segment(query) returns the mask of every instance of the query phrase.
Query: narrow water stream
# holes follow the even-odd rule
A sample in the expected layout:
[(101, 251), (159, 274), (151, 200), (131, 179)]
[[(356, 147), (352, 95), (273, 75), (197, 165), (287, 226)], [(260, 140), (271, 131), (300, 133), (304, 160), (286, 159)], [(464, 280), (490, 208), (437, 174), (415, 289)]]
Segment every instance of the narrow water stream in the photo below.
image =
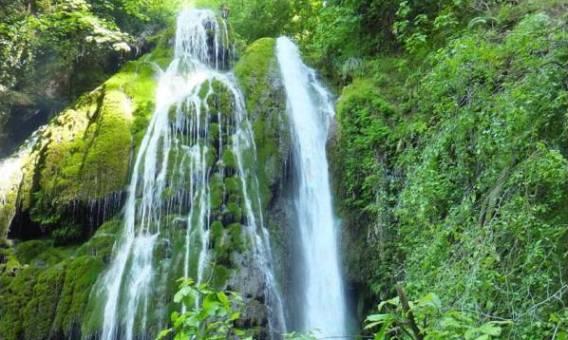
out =
[(312, 331), (319, 336), (346, 336), (346, 306), (340, 266), (337, 236), (337, 221), (333, 212), (326, 147), (330, 125), (334, 116), (333, 102), (329, 93), (318, 81), (314, 71), (303, 64), (298, 48), (290, 39), (283, 37), (277, 40), (277, 55), (284, 84), (287, 94), (287, 106), (292, 134), (294, 175), (298, 186), (295, 190), (294, 205), (296, 213), (302, 252), (303, 270), (300, 287), (303, 295), (303, 330)]

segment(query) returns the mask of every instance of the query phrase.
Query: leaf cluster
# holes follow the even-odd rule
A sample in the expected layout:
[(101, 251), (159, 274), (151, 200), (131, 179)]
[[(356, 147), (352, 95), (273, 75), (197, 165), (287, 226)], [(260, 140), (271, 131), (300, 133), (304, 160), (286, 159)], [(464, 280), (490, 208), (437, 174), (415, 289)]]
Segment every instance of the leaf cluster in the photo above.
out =
[(179, 290), (174, 297), (174, 302), (182, 306), (182, 312), (173, 312), (171, 316), (172, 327), (163, 331), (159, 334), (158, 339), (166, 339), (173, 335), (174, 339), (178, 340), (193, 339), (213, 339), (223, 340), (232, 337), (246, 338), (246, 332), (236, 326), (236, 322), (239, 320), (244, 304), (242, 299), (239, 294), (232, 292), (215, 291), (209, 288), (207, 284), (197, 284), (191, 279), (182, 279)]

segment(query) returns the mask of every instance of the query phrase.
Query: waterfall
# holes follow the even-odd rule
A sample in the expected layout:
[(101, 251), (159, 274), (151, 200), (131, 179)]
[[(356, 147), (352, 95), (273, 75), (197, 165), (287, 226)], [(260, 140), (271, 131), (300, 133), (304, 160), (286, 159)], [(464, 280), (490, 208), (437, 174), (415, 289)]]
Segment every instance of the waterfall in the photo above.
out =
[[(165, 296), (163, 281), (175, 282), (178, 277), (162, 278), (171, 267), (180, 264), (179, 276), (191, 277), (199, 282), (207, 282), (212, 276), (211, 268), (213, 241), (212, 224), (216, 223), (242, 223), (245, 236), (252, 248), (253, 265), (262, 273), (269, 312), (269, 326), (273, 332), (283, 332), (285, 328), (281, 300), (272, 272), (272, 257), (261, 207), (257, 180), (249, 168), (256, 162), (253, 130), (245, 110), (244, 99), (232, 74), (226, 71), (229, 61), (229, 41), (226, 23), (209, 10), (184, 9), (178, 17), (173, 61), (159, 77), (156, 98), (156, 107), (144, 137), (137, 151), (124, 212), (124, 228), (114, 247), (112, 260), (108, 270), (100, 277), (94, 290), (95, 300), (101, 300), (102, 328), (101, 338), (105, 340), (151, 337), (167, 322), (167, 308), (162, 308)], [(243, 214), (241, 219), (234, 202), (232, 212), (218, 197), (229, 196), (219, 187), (230, 178), (240, 181), (241, 192), (235, 201), (241, 203)], [(213, 113), (212, 104), (225, 106)], [(228, 98), (227, 102), (215, 99), (223, 95)], [(156, 318), (162, 321), (157, 326)]]
[(17, 198), (17, 194), (24, 175), (24, 166), (45, 127), (40, 127), (22, 144), (18, 150), (8, 157), (0, 160), (0, 241), (7, 236), (10, 225), (16, 213)]
[(287, 109), (291, 125), (294, 156), (294, 169), (298, 185), (294, 199), (294, 206), (296, 211), (304, 268), (302, 283), (304, 305), (302, 307), (304, 330), (313, 331), (322, 336), (346, 336), (346, 305), (340, 268), (337, 239), (337, 221), (334, 216), (326, 155), (326, 145), (329, 129), (334, 115), (333, 102), (330, 95), (322, 85), (318, 82), (314, 71), (303, 64), (298, 48), (290, 39), (283, 37), (277, 40), (277, 56), (287, 96)]

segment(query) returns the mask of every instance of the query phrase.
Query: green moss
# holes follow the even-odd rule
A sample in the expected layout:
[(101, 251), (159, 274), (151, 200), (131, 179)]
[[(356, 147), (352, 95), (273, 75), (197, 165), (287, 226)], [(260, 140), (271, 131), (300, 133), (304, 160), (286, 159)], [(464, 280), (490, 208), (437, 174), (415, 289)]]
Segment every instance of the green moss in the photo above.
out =
[[(83, 183), (81, 190), (83, 191), (82, 196), (92, 198), (103, 197), (113, 192), (122, 190), (127, 181), (130, 153), (132, 142), (132, 137), (129, 131), (132, 119), (132, 102), (123, 92), (114, 90), (107, 90), (102, 101), (100, 116), (95, 127), (91, 126), (93, 137), (93, 141), (83, 156), (80, 178)], [(91, 133), (88, 129), (87, 134)]]
[(31, 212), (32, 220), (46, 227), (48, 231), (61, 228), (56, 234), (64, 243), (67, 239), (72, 241), (82, 237), (83, 232), (69, 216), (69, 210), (84, 207), (94, 200), (101, 200), (124, 189), (128, 179), (128, 170), (133, 149), (140, 143), (154, 108), (156, 82), (154, 62), (171, 60), (170, 49), (165, 39), (159, 39), (156, 50), (138, 60), (127, 63), (120, 71), (104, 83), (101, 87), (77, 100), (74, 105), (57, 116), (50, 122), (40, 137), (37, 147), (25, 167), (24, 179), (20, 196), (24, 210)]
[(104, 266), (100, 257), (88, 256), (82, 256), (69, 261), (65, 274), (65, 281), (57, 307), (56, 316), (54, 320), (53, 329), (61, 330), (65, 336), (70, 337), (74, 329), (78, 329), (84, 316), (90, 293), (92, 287), (96, 281)]
[(231, 274), (231, 270), (228, 268), (224, 266), (220, 265), (216, 265), (213, 270), (211, 283), (211, 287), (219, 290), (223, 289), (226, 285), (229, 279)]
[[(8, 339), (43, 339), (47, 336), (60, 337), (71, 337), (79, 328), (86, 314), (86, 309), (91, 289), (109, 258), (116, 234), (122, 224), (119, 220), (105, 223), (91, 239), (78, 249), (73, 247), (55, 248), (50, 240), (37, 240), (19, 243), (14, 250), (14, 255), (9, 255), (9, 265), (15, 268), (0, 271), (0, 329), (0, 333)], [(20, 261), (29, 265), (21, 266)]]
[(0, 246), (6, 242), (7, 237), (11, 221), (14, 216), (16, 211), (17, 197), (17, 187), (20, 183), (14, 183), (15, 187), (10, 190), (1, 201), (0, 210)]
[(210, 145), (207, 150), (206, 159), (207, 157), (207, 164), (209, 168), (212, 168), (217, 162), (218, 158), (217, 151), (214, 147)]
[(24, 308), (22, 316), (23, 316), (24, 335), (26, 339), (42, 339), (52, 332), (52, 327), (65, 278), (65, 267), (62, 263), (49, 268), (44, 271), (38, 276), (37, 281), (34, 286), (31, 298)]
[[(157, 40), (157, 47), (152, 53), (126, 65), (99, 88), (81, 97), (70, 107), (52, 119), (40, 136), (37, 144), (23, 168), (23, 181), (10, 197), (10, 208), (17, 203), (21, 206), (24, 214), (29, 213), (34, 221), (53, 238), (64, 242), (77, 236), (86, 237), (81, 222), (75, 222), (76, 214), (93, 202), (122, 192), (127, 182), (131, 154), (141, 140), (154, 108), (156, 79), (154, 63), (165, 66), (172, 60), (167, 36)], [(84, 322), (90, 290), (111, 255), (113, 245), (122, 222), (112, 221), (103, 225), (91, 239), (80, 247), (55, 247), (53, 240), (36, 240), (18, 243), (12, 249), (0, 250), (0, 324), (1, 339), (35, 339), (72, 337)], [(0, 241), (4, 240), (7, 231), (3, 222), (10, 218), (6, 204), (0, 211)]]
[(0, 288), (0, 333), (5, 340), (15, 340), (24, 338), (24, 307), (33, 297), (34, 286), (38, 278), (39, 270), (30, 268), (22, 271), (13, 277), (2, 276), (2, 284)]
[[(24, 268), (22, 264), (15, 255), (13, 249), (10, 247), (6, 248), (0, 248), (0, 281), (4, 274), (7, 276), (16, 273)], [(3, 284), (1, 281), (0, 283), (0, 288)]]
[(74, 252), (75, 248), (73, 247), (54, 247), (54, 244), (52, 240), (32, 240), (30, 241), (22, 242), (16, 245), (14, 251), (15, 255), (19, 261), (24, 264), (30, 264), (43, 267), (55, 264), (61, 261)]
[(209, 140), (209, 144), (210, 142), (212, 144), (217, 142), (220, 136), (219, 135), (219, 124), (217, 123), (211, 123), (209, 126), (208, 136)]
[(228, 211), (230, 212), (232, 219), (231, 217), (232, 220), (237, 222), (241, 221), (242, 217), (242, 210), (238, 203), (234, 202), (229, 202), (227, 205)]
[(230, 225), (229, 225), (227, 229), (228, 229), (228, 234), (230, 238), (233, 250), (242, 252), (246, 251), (246, 242), (243, 237), (243, 226), (239, 223), (234, 223)]
[(246, 100), (247, 110), (253, 126), (257, 155), (244, 155), (245, 166), (256, 166), (256, 170), (263, 207), (267, 207), (272, 197), (272, 193), (282, 174), (282, 166), (289, 150), (289, 130), (287, 124), (285, 93), (282, 85), (275, 54), (275, 39), (269, 38), (262, 38), (250, 45), (235, 67), (235, 73), (243, 90)]
[(248, 111), (252, 112), (259, 103), (261, 95), (266, 89), (270, 88), (267, 76), (271, 67), (275, 62), (275, 52), (276, 40), (272, 38), (263, 38), (256, 41), (249, 46), (235, 67), (235, 74), (239, 80), (245, 93)]
[(275, 120), (274, 117), (267, 116), (265, 119), (257, 119), (253, 124), (253, 129), (255, 137), (255, 141), (257, 146), (257, 156), (258, 177), (260, 185), (260, 194), (263, 200), (263, 205), (266, 207), (272, 196), (272, 187), (277, 181), (279, 177), (282, 165), (282, 155), (279, 154), (279, 148), (281, 141), (278, 136), (279, 132), (278, 129), (274, 129), (272, 125), (268, 120)]
[(88, 242), (85, 243), (77, 249), (76, 255), (81, 256), (85, 256), (85, 255), (97, 257), (108, 263), (110, 259), (115, 241), (120, 232), (121, 228), (123, 224), (122, 220), (111, 220), (102, 225)]
[(44, 339), (50, 335), (56, 337), (60, 335), (71, 336), (71, 332), (78, 326), (84, 314), (91, 287), (104, 267), (101, 259), (91, 256), (83, 256), (63, 261), (41, 270), (36, 268), (28, 268), (19, 272), (13, 277), (2, 275), (2, 287), (0, 291), (0, 333), (7, 339)]
[(222, 265), (230, 265), (230, 255), (232, 248), (231, 240), (227, 237), (224, 229), (222, 223), (216, 221), (211, 227), (211, 237), (213, 242), (214, 250), (214, 263)]
[(211, 211), (215, 211), (219, 210), (224, 201), (225, 190), (222, 179), (219, 175), (216, 175), (211, 178), (210, 187), (210, 199)]
[(220, 81), (214, 80), (210, 85), (213, 92), (207, 97), (207, 102), (210, 109), (213, 113), (217, 113), (217, 112), (226, 117), (231, 117), (234, 113), (234, 100), (233, 96), (229, 90)]
[(222, 237), (224, 228), (223, 224), (219, 221), (216, 221), (212, 223), (210, 228), (211, 230), (211, 237), (214, 241), (218, 240)]
[(226, 189), (229, 195), (233, 195), (235, 194), (240, 195), (241, 193), (241, 183), (238, 177), (234, 176), (230, 177), (226, 177), (224, 182), (225, 184)]
[(51, 247), (51, 243), (41, 240), (33, 240), (31, 241), (23, 242), (17, 245), (15, 249), (15, 253), (21, 262), (25, 263), (29, 263), (40, 254), (50, 247)]
[(229, 149), (225, 149), (223, 152), (222, 158), (224, 166), (228, 169), (235, 170), (237, 169), (237, 162), (236, 157), (233, 151)]

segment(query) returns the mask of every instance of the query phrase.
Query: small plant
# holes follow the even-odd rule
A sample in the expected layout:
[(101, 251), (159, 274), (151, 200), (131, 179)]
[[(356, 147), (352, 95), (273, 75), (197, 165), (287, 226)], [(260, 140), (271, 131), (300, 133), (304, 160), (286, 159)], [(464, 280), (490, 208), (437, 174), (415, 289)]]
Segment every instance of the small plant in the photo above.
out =
[(197, 339), (219, 340), (234, 337), (245, 339), (251, 339), (245, 330), (237, 328), (236, 321), (240, 318), (242, 309), (244, 304), (240, 295), (233, 292), (214, 291), (206, 284), (197, 284), (191, 279), (181, 279), (180, 290), (174, 295), (174, 302), (183, 306), (186, 312), (173, 312), (171, 316), (171, 321), (172, 327), (164, 330), (159, 334), (157, 339), (167, 339), (173, 335), (173, 339), (178, 340)]
[(464, 312), (455, 310), (444, 310), (440, 299), (437, 295), (430, 293), (415, 301), (408, 300), (401, 286), (397, 285), (397, 297), (381, 302), (378, 307), (379, 313), (369, 315), (366, 319), (365, 329), (379, 329), (374, 335), (375, 340), (394, 338), (401, 339), (464, 339), (487, 340), (499, 337), (502, 333), (503, 327), (512, 323), (510, 320), (490, 321), (479, 324), (476, 319)]

